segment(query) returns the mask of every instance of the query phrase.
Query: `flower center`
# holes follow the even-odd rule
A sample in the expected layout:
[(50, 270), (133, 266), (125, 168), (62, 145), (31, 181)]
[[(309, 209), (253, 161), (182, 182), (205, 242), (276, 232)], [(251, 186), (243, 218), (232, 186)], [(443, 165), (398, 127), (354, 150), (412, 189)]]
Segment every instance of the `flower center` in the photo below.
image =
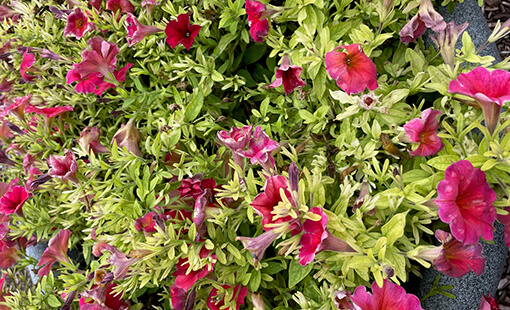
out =
[(190, 37), (190, 33), (188, 30), (185, 34), (185, 37), (189, 38)]
[(75, 25), (76, 25), (77, 28), (81, 28), (84, 24), (84, 21), (82, 19), (78, 19), (80, 20), (77, 20)]

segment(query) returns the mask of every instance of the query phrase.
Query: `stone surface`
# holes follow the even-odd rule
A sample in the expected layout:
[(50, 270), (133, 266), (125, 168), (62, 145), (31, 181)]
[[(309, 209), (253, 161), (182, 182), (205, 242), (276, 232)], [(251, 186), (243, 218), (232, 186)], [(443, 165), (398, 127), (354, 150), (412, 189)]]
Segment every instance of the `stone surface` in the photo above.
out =
[[(472, 271), (461, 278), (453, 278), (442, 275), (440, 280), (437, 286), (451, 285), (455, 287), (449, 292), (457, 297), (453, 299), (440, 295), (435, 295), (426, 299), (422, 303), (423, 309), (428, 310), (477, 310), (482, 295), (489, 293), (494, 296), (500, 280), (500, 277), (503, 271), (508, 251), (504, 241), (504, 230), (502, 224), (496, 223), (496, 230), (493, 244), (483, 243), (483, 254), (486, 259), (485, 270), (478, 278)], [(426, 269), (423, 274), (424, 278), (419, 284), (417, 293), (419, 298), (425, 296), (430, 290), (436, 277), (441, 274), (434, 269)]]
[[(31, 246), (27, 247), (26, 252), (27, 255), (39, 261), (45, 249), (47, 248), (48, 244), (47, 242), (40, 242), (33, 246)], [(38, 273), (33, 270), (37, 267), (33, 265), (29, 265), (27, 268), (29, 272), (33, 284), (37, 283), (39, 279), (37, 274)]]

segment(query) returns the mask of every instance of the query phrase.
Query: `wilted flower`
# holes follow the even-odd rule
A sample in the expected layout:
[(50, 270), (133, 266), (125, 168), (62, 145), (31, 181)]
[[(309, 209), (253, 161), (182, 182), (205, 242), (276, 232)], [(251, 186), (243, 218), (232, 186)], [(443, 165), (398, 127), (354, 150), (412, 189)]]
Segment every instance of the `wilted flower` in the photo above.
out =
[(0, 212), (7, 215), (15, 213), (22, 216), (22, 206), (29, 196), (29, 195), (23, 186), (15, 185), (6, 192), (0, 199)]
[(74, 153), (70, 150), (66, 150), (65, 155), (63, 156), (54, 155), (50, 155), (48, 161), (48, 165), (50, 166), (49, 175), (53, 177), (56, 177), (64, 181), (70, 180), (74, 182), (78, 182), (76, 175), (77, 170), (78, 166)]
[[(364, 91), (367, 86), (369, 90), (374, 90), (378, 87), (377, 78), (377, 70), (373, 61), (365, 55), (360, 44), (353, 44), (349, 45), (336, 47), (333, 51), (326, 53), (325, 62), (327, 71), (332, 78), (336, 80), (336, 84), (349, 95), (353, 93), (358, 93)], [(345, 49), (346, 52), (340, 52), (339, 49)]]
[(478, 168), (474, 169), (473, 165), (468, 160), (461, 160), (451, 165), (446, 169), (444, 180), (440, 181), (437, 187), (438, 197), (433, 201), (439, 206), (438, 213), (441, 220), (446, 223), (450, 223), (450, 230), (454, 237), (464, 245), (469, 244), (477, 244), (479, 240), (480, 236), (486, 240), (493, 240), (493, 223), (496, 217), (496, 210), (493, 204), (496, 199), (496, 195), (489, 185), (486, 180), (485, 173)]
[[(218, 289), (213, 288), (208, 298), (207, 302), (207, 306), (209, 310), (233, 310), (233, 307), (224, 307), (225, 303), (226, 303), (225, 299), (225, 295), (222, 296), (218, 295)], [(239, 310), (240, 306), (244, 305), (245, 301), (244, 301), (247, 294), (247, 288), (239, 284), (233, 289), (233, 293), (232, 298), (227, 302), (231, 302), (235, 300), (235, 310)], [(226, 290), (230, 289), (232, 287), (228, 285), (222, 285), (221, 287)]]
[(421, 118), (416, 118), (411, 120), (406, 124), (404, 126), (406, 136), (413, 142), (418, 142), (419, 144), (417, 149), (408, 153), (412, 156), (428, 156), (437, 154), (442, 146), (441, 138), (438, 137), (437, 130), (439, 125), (437, 117), (443, 113), (438, 110), (429, 108), (421, 112)]
[(271, 155), (271, 152), (276, 149), (280, 146), (276, 141), (271, 140), (267, 133), (263, 130), (261, 126), (257, 126), (254, 132), (252, 137), (249, 142), (248, 149), (245, 151), (240, 151), (239, 154), (244, 157), (250, 158), (250, 162), (254, 165), (259, 163), (266, 171), (270, 173), (273, 168), (275, 163), (274, 159)]
[(394, 310), (398, 309), (407, 310), (423, 310), (419, 300), (415, 295), (409, 294), (400, 286), (391, 282), (387, 279), (384, 279), (382, 287), (379, 287), (377, 283), (373, 282), (372, 287), (372, 294), (366, 291), (366, 286), (358, 286), (351, 297), (354, 304), (362, 310)]
[(203, 174), (197, 174), (191, 178), (183, 179), (178, 189), (180, 196), (184, 198), (187, 197), (191, 197), (196, 200), (200, 195), (203, 191), (204, 188), (215, 188), (216, 184), (213, 178), (210, 178), (202, 180)]
[(66, 229), (62, 230), (62, 228), (53, 239), (52, 237), (49, 242), (48, 247), (43, 253), (37, 265), (38, 266), (44, 266), (38, 270), (38, 276), (41, 277), (49, 274), (52, 266), (55, 262), (63, 262), (70, 263), (69, 257), (67, 256), (68, 244), (69, 238), (72, 232)]
[(275, 75), (275, 79), (269, 86), (275, 88), (283, 85), (284, 90), (287, 96), (297, 87), (301, 87), (307, 84), (299, 77), (302, 71), (302, 68), (295, 65), (291, 65), (289, 57), (286, 55), (284, 55), (280, 67), (276, 71)]
[(55, 53), (48, 49), (43, 49), (41, 53), (40, 54), (41, 57), (44, 58), (59, 61), (64, 59), (59, 55)]
[(241, 241), (243, 245), (244, 249), (250, 252), (253, 258), (253, 262), (254, 266), (257, 266), (259, 261), (263, 258), (265, 251), (271, 244), (274, 241), (279, 237), (279, 234), (269, 230), (257, 237), (252, 238), (248, 237), (236, 237), (235, 241)]
[(482, 296), (478, 310), (501, 310), (496, 300), (488, 293), (487, 296)]
[(251, 139), (253, 125), (250, 124), (249, 126), (244, 126), (240, 128), (236, 127), (232, 127), (230, 131), (228, 132), (224, 130), (217, 132), (218, 142), (228, 148), (232, 151), (232, 155), (235, 163), (241, 167), (243, 167), (243, 158), (238, 153), (243, 150)]
[(127, 13), (126, 21), (126, 26), (128, 33), (127, 37), (129, 46), (132, 46), (137, 43), (141, 41), (148, 35), (157, 33), (163, 31), (155, 26), (150, 26), (141, 24), (133, 14)]
[(479, 103), (484, 112), (486, 126), (490, 133), (493, 133), (497, 125), (501, 108), (504, 103), (510, 101), (510, 72), (498, 69), (491, 72), (487, 69), (483, 67), (478, 67), (467, 73), (463, 73), (457, 76), (457, 80), (450, 81), (448, 92), (455, 94), (464, 95), (470, 97)]
[(77, 38), (77, 39), (81, 39), (85, 34), (87, 32), (95, 28), (95, 23), (89, 22), (87, 17), (83, 11), (79, 8), (75, 8), (73, 12), (67, 16), (67, 22), (66, 26), (64, 30), (64, 36), (73, 36)]
[(113, 273), (113, 279), (117, 280), (121, 279), (125, 279), (128, 275), (129, 269), (133, 264), (140, 260), (141, 257), (129, 258), (115, 247), (104, 242), (101, 241), (94, 244), (92, 252), (94, 256), (98, 257), (102, 255), (104, 251), (111, 253), (107, 261), (108, 263), (116, 267)]
[(269, 28), (269, 24), (267, 18), (263, 18), (262, 14), (266, 9), (265, 5), (258, 1), (250, 0), (246, 0), (245, 5), (245, 10), (248, 17), (248, 23), (250, 27), (250, 34), (252, 38), (255, 42), (262, 42), (267, 35)]
[(78, 142), (84, 151), (90, 153), (92, 150), (95, 154), (100, 153), (106, 153), (110, 152), (102, 145), (99, 139), (100, 135), (100, 129), (95, 126), (91, 127), (85, 127), (81, 133)]
[(328, 221), (328, 219), (322, 208), (317, 207), (313, 207), (308, 211), (313, 214), (318, 215), (318, 219), (311, 219), (309, 218), (304, 221), (303, 226), (304, 233), (301, 237), (299, 244), (301, 245), (299, 252), (299, 263), (304, 266), (311, 262), (315, 256), (319, 249), (323, 241), (328, 235), (326, 228)]
[(134, 7), (129, 0), (107, 0), (106, 4), (106, 8), (111, 11), (115, 14), (120, 11), (120, 12), (125, 13), (133, 13), (134, 11)]
[(0, 92), (8, 92), (12, 91), (13, 87), (13, 86), (15, 82), (14, 80), (8, 80), (7, 78), (3, 78), (0, 83)]
[(405, 43), (413, 42), (425, 33), (426, 29), (431, 29), (436, 32), (439, 32), (445, 29), (446, 24), (443, 20), (442, 16), (437, 12), (435, 10), (430, 0), (422, 0), (417, 14), (403, 27), (399, 33), (402, 42)]
[(166, 27), (165, 32), (167, 36), (166, 42), (173, 48), (175, 49), (176, 46), (181, 43), (188, 50), (190, 49), (194, 42), (195, 37), (197, 36), (201, 28), (201, 25), (189, 25), (189, 14), (185, 13), (181, 14), (177, 17), (177, 21), (173, 20), (169, 21)]
[(125, 147), (128, 151), (133, 153), (138, 156), (143, 156), (139, 149), (138, 145), (141, 139), (141, 135), (139, 131), (134, 124), (134, 118), (131, 118), (127, 124), (122, 124), (120, 129), (116, 132), (112, 140), (112, 145), (116, 141), (118, 147), (122, 148)]
[(28, 48), (23, 55), (22, 62), (20, 66), (20, 73), (22, 77), (25, 82), (29, 82), (35, 78), (36, 77), (32, 75), (28, 75), (27, 72), (30, 72), (34, 63), (35, 63), (35, 55), (33, 54), (28, 53)]
[[(201, 279), (208, 275), (212, 271), (216, 261), (216, 255), (212, 254), (211, 257), (212, 261), (207, 263), (206, 265), (201, 268), (194, 268), (197, 266), (190, 266), (190, 260), (186, 258), (181, 257), (176, 265), (176, 270), (173, 274), (173, 276), (176, 276), (174, 285), (177, 287), (187, 291), (200, 279)], [(205, 259), (209, 257), (210, 251), (203, 247), (202, 247), (199, 254), (201, 260)], [(192, 268), (190, 272), (187, 271), (191, 268)]]
[(431, 34), (430, 37), (440, 51), (444, 61), (448, 65), (453, 68), (454, 64), (455, 49), (455, 45), (459, 37), (462, 33), (469, 25), (468, 23), (464, 23), (457, 26), (453, 20), (447, 24), (446, 23), (446, 28), (440, 31), (436, 35)]

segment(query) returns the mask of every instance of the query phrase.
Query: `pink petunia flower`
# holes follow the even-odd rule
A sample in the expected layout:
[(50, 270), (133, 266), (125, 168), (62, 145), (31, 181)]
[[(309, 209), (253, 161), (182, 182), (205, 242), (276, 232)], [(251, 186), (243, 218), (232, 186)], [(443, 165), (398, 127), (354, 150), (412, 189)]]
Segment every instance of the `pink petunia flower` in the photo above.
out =
[(4, 3), (0, 5), (0, 22), (4, 22), (3, 21), (11, 18), (16, 15), (16, 11), (13, 10), (8, 7), (6, 7), (8, 6)]
[(448, 23), (444, 29), (438, 33), (429, 35), (429, 36), (436, 46), (439, 49), (445, 63), (453, 68), (454, 64), (455, 50), (456, 41), (457, 42), (459, 37), (462, 33), (469, 25), (468, 23), (464, 23), (459, 25), (455, 25), (455, 21), (452, 21)]
[(301, 247), (299, 251), (299, 263), (304, 266), (311, 262), (315, 256), (319, 249), (323, 241), (328, 235), (326, 228), (328, 221), (328, 219), (322, 208), (317, 207), (313, 207), (308, 211), (320, 216), (320, 220), (316, 221), (310, 219), (306, 219), (303, 225), (304, 234), (302, 235), (299, 243)]
[(23, 186), (15, 185), (7, 191), (0, 199), (0, 212), (7, 215), (15, 213), (21, 216), (22, 214), (22, 207), (24, 203), (28, 198), (30, 196), (27, 192)]
[(105, 251), (109, 253), (109, 256), (107, 260), (108, 263), (116, 267), (113, 273), (113, 279), (118, 280), (127, 278), (131, 266), (140, 260), (140, 257), (129, 258), (123, 253), (116, 248), (116, 247), (101, 241), (95, 243), (92, 250), (92, 254), (97, 257), (99, 257), (104, 254)]
[(122, 298), (122, 294), (117, 294), (113, 292), (117, 284), (112, 282), (111, 283), (102, 285), (94, 285), (88, 290), (82, 293), (79, 302), (79, 310), (126, 310), (130, 309), (130, 305), (128, 301), (124, 301)]
[(68, 84), (76, 80), (77, 76), (81, 81), (93, 77), (104, 77), (108, 78), (112, 77), (113, 71), (116, 67), (116, 57), (119, 52), (119, 49), (115, 43), (105, 41), (100, 37), (93, 37), (88, 41), (88, 45), (92, 48), (89, 50), (84, 50), (82, 53), (82, 63), (74, 64), (72, 70), (67, 73), (73, 77), (72, 81), (69, 81), (69, 77), (66, 77)]
[(249, 142), (251, 138), (252, 134), (253, 125), (250, 124), (249, 126), (244, 126), (240, 128), (236, 127), (232, 127), (230, 131), (228, 132), (224, 130), (217, 132), (218, 142), (232, 151), (232, 155), (235, 163), (240, 167), (244, 167), (244, 163), (243, 158), (238, 153), (243, 150)]
[(129, 0), (107, 0), (106, 5), (107, 10), (111, 11), (115, 14), (120, 11), (120, 12), (125, 13), (133, 13), (134, 11), (134, 7)]
[(351, 297), (354, 304), (362, 310), (394, 310), (398, 309), (407, 310), (423, 310), (419, 300), (415, 295), (409, 294), (400, 286), (391, 282), (388, 279), (384, 279), (382, 287), (379, 287), (375, 281), (372, 285), (372, 294), (366, 291), (366, 286), (358, 286)]
[(171, 299), (173, 310), (188, 310), (192, 309), (195, 303), (196, 294), (196, 290), (193, 289), (188, 292), (174, 285), (173, 284), (170, 288)]
[(297, 87), (301, 87), (307, 84), (299, 77), (302, 71), (302, 68), (294, 65), (291, 65), (289, 57), (286, 55), (284, 55), (280, 66), (277, 70), (275, 74), (275, 79), (269, 86), (273, 88), (280, 87), (283, 83), (283, 87), (286, 95), (288, 95)]
[(280, 235), (270, 230), (258, 236), (253, 238), (249, 237), (241, 237), (239, 236), (234, 240), (239, 241), (243, 244), (244, 249), (250, 252), (253, 258), (253, 263), (255, 267), (259, 264), (258, 263), (263, 257), (266, 250)]
[(198, 34), (201, 28), (201, 25), (189, 25), (189, 13), (185, 13), (178, 16), (176, 21), (174, 20), (169, 21), (166, 27), (165, 32), (167, 36), (166, 42), (173, 48), (175, 49), (178, 44), (182, 43), (182, 44), (188, 51), (194, 43), (195, 38)]
[(505, 215), (502, 215), (498, 214), (497, 217), (498, 221), (504, 224), (504, 234), (505, 242), (508, 247), (510, 247), (510, 211), (510, 207), (506, 207), (505, 210), (509, 212), (509, 214)]
[(77, 39), (81, 39), (85, 34), (87, 32), (95, 28), (95, 24), (89, 21), (85, 13), (79, 8), (75, 8), (73, 12), (67, 16), (67, 22), (66, 26), (64, 30), (64, 36), (73, 36), (77, 38)]
[(91, 5), (93, 7), (97, 10), (99, 10), (101, 7), (101, 3), (102, 5), (103, 0), (91, 0), (89, 1), (89, 5)]
[[(325, 62), (327, 71), (332, 78), (336, 80), (336, 84), (349, 95), (364, 91), (367, 86), (369, 90), (374, 90), (378, 87), (377, 78), (377, 70), (373, 61), (365, 55), (360, 44), (353, 44), (349, 45), (336, 47), (333, 51), (326, 53)], [(340, 52), (339, 49), (345, 49), (346, 52)]]
[(138, 156), (142, 156), (141, 152), (138, 145), (141, 139), (141, 134), (134, 124), (134, 118), (131, 118), (127, 124), (122, 124), (120, 129), (116, 132), (111, 142), (113, 144), (115, 140), (118, 147), (123, 149), (125, 146), (127, 150)]
[(412, 156), (428, 156), (437, 154), (442, 146), (441, 138), (438, 137), (437, 130), (439, 125), (437, 117), (443, 113), (441, 111), (429, 108), (421, 112), (421, 118), (416, 118), (411, 120), (406, 124), (404, 126), (406, 136), (413, 142), (418, 142), (419, 144), (417, 149), (408, 153)]
[(427, 29), (431, 29), (435, 32), (438, 33), (446, 28), (446, 24), (443, 20), (442, 16), (437, 12), (435, 10), (430, 0), (422, 0), (418, 12), (401, 30), (399, 34), (401, 38), (401, 42), (405, 43), (414, 42), (418, 38), (424, 34)]
[(22, 77), (25, 82), (29, 82), (34, 79), (36, 78), (36, 77), (32, 75), (28, 75), (27, 72), (31, 72), (32, 67), (36, 60), (34, 54), (32, 54), (28, 53), (28, 48), (23, 55), (22, 62), (20, 66), (20, 73)]
[(246, 14), (248, 15), (248, 23), (250, 27), (250, 34), (252, 38), (255, 42), (262, 42), (267, 35), (268, 35), (269, 25), (267, 18), (262, 17), (262, 13), (266, 10), (266, 6), (258, 1), (250, 0), (246, 0), (245, 5)]
[(57, 107), (39, 108), (30, 104), (28, 104), (25, 109), (26, 114), (27, 113), (34, 113), (38, 114), (43, 115), (48, 119), (52, 118), (66, 112), (72, 111), (74, 110), (72, 106), (61, 106)]
[(100, 143), (100, 129), (95, 126), (92, 127), (85, 127), (80, 134), (80, 139), (79, 137), (78, 142), (84, 151), (88, 152), (90, 155), (90, 152), (94, 152), (94, 154), (103, 153), (109, 153), (108, 149)]
[[(213, 288), (208, 298), (207, 302), (207, 306), (209, 310), (234, 310), (234, 308), (230, 307), (224, 307), (226, 302), (225, 299), (225, 295), (222, 296), (218, 294), (218, 288)], [(239, 309), (241, 305), (244, 305), (245, 301), (244, 301), (247, 294), (247, 288), (239, 284), (233, 289), (233, 293), (232, 297), (229, 302), (235, 301), (235, 310), (240, 310)], [(221, 287), (226, 290), (231, 289), (231, 286), (227, 285), (222, 285)]]
[(58, 178), (64, 181), (69, 180), (73, 182), (78, 182), (76, 175), (77, 170), (78, 166), (74, 153), (70, 150), (66, 150), (65, 154), (64, 156), (50, 155), (48, 160), (48, 164), (50, 168), (48, 173), (50, 176)]
[(271, 155), (272, 151), (281, 146), (275, 141), (271, 140), (267, 133), (263, 130), (261, 126), (257, 126), (254, 132), (252, 137), (249, 142), (248, 149), (245, 151), (240, 151), (239, 154), (246, 158), (250, 158), (250, 162), (254, 165), (259, 164), (269, 173), (273, 168), (275, 163), (274, 159)]
[(482, 296), (478, 310), (501, 310), (497, 302), (494, 297), (492, 297), (488, 292), (487, 296)]
[(20, 258), (19, 252), (17, 247), (14, 242), (9, 242), (5, 240), (0, 240), (0, 268), (5, 269), (6, 269), (14, 265)]
[(30, 100), (31, 96), (31, 94), (29, 94), (23, 97), (19, 97), (15, 99), (14, 103), (4, 108), (4, 109), (0, 115), (2, 117), (3, 117), (10, 113), (14, 115), (21, 121), (25, 120), (24, 119), (25, 108)]
[(125, 21), (126, 23), (125, 25), (128, 32), (127, 39), (130, 47), (143, 40), (145, 36), (157, 33), (162, 31), (162, 30), (154, 26), (145, 25), (141, 24), (133, 14), (127, 12), (127, 16)]
[[(176, 276), (174, 285), (179, 288), (183, 289), (184, 291), (188, 291), (198, 280), (203, 278), (213, 271), (214, 266), (216, 261), (216, 255), (211, 255), (212, 261), (205, 266), (199, 269), (194, 268), (194, 265), (192, 269), (189, 273), (188, 271), (190, 268), (190, 263), (189, 259), (181, 257), (176, 265), (176, 270), (173, 274), (173, 276)], [(205, 259), (209, 257), (210, 251), (203, 247), (202, 247), (199, 253), (200, 259)]]
[(152, 232), (156, 232), (156, 225), (158, 216), (156, 212), (152, 211), (135, 220), (135, 228), (137, 231)]
[(498, 69), (491, 72), (487, 69), (483, 67), (478, 67), (467, 73), (463, 73), (457, 76), (457, 80), (450, 81), (448, 92), (455, 94), (464, 95), (470, 97), (480, 104), (484, 112), (486, 127), (492, 135), (497, 125), (501, 108), (504, 103), (510, 101), (510, 72)]
[(493, 204), (496, 199), (496, 195), (489, 185), (486, 180), (485, 173), (478, 168), (474, 169), (473, 165), (468, 160), (461, 160), (451, 165), (446, 169), (444, 180), (440, 181), (437, 187), (438, 197), (434, 201), (439, 206), (438, 213), (441, 220), (446, 223), (450, 223), (450, 230), (454, 237), (464, 245), (469, 244), (477, 244), (480, 237), (489, 240), (493, 240), (493, 223), (496, 218), (496, 210)]
[(40, 277), (47, 276), (49, 273), (53, 264), (57, 262), (63, 262), (70, 263), (70, 259), (67, 255), (68, 245), (69, 238), (72, 232), (66, 229), (62, 230), (62, 228), (53, 239), (52, 237), (49, 242), (48, 247), (43, 253), (37, 265), (38, 266), (44, 266), (38, 270), (38, 276)]

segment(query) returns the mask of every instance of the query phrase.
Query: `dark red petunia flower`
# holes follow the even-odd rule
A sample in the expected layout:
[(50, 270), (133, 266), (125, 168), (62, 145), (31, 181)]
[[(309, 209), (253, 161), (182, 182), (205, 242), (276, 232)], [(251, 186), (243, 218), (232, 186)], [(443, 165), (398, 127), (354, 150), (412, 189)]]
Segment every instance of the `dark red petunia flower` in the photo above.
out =
[(106, 8), (111, 11), (115, 14), (120, 11), (120, 12), (125, 13), (133, 13), (134, 11), (134, 7), (129, 0), (107, 0), (106, 4)]
[[(175, 286), (184, 290), (184, 291), (188, 291), (198, 280), (203, 278), (213, 271), (216, 259), (215, 254), (211, 255), (212, 261), (207, 263), (204, 267), (197, 269), (193, 268), (189, 273), (190, 261), (186, 258), (180, 258), (176, 266), (176, 270), (173, 274), (173, 276), (176, 276), (175, 281)], [(200, 251), (199, 255), (201, 259), (206, 259), (211, 252), (204, 247), (202, 247)]]
[[(207, 303), (208, 309), (213, 310), (234, 310), (232, 307), (225, 307), (225, 295), (218, 295), (218, 289), (213, 288), (208, 298)], [(239, 309), (241, 305), (244, 305), (245, 301), (244, 301), (247, 294), (247, 288), (239, 284), (233, 289), (233, 293), (232, 297), (229, 302), (232, 302), (235, 298), (235, 310), (240, 310)], [(222, 285), (222, 288), (226, 290), (231, 289), (231, 286), (227, 285)]]
[(166, 42), (174, 49), (180, 43), (188, 50), (190, 49), (194, 42), (195, 37), (197, 36), (201, 28), (201, 25), (189, 25), (189, 14), (185, 13), (178, 16), (177, 21), (173, 20), (169, 21), (166, 27), (165, 32), (167, 36)]
[(20, 66), (20, 73), (22, 77), (25, 82), (29, 82), (35, 78), (37, 78), (35, 76), (27, 74), (27, 72), (30, 72), (34, 63), (35, 63), (36, 59), (35, 60), (35, 55), (33, 54), (28, 53), (28, 48), (23, 55), (22, 62)]
[(263, 13), (266, 9), (265, 5), (258, 1), (246, 0), (245, 5), (246, 14), (248, 15), (248, 21), (250, 28), (250, 34), (252, 38), (255, 42), (262, 42), (267, 35), (269, 28), (269, 24), (267, 18), (261, 18)]
[(285, 54), (280, 65), (275, 74), (275, 79), (269, 86), (273, 88), (280, 87), (283, 83), (283, 87), (286, 95), (288, 95), (297, 87), (301, 87), (307, 84), (299, 77), (302, 71), (302, 68), (295, 65), (291, 65), (289, 57)]

